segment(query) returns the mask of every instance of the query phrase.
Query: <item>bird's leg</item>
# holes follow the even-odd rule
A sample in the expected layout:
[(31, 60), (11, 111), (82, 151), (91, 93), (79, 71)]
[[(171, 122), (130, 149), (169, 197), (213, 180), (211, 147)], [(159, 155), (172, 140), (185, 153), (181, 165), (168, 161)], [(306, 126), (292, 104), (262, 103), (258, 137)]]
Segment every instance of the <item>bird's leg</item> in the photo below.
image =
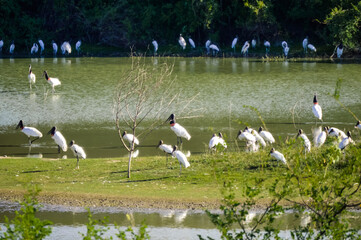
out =
[(77, 154), (77, 165), (76, 169), (79, 169), (79, 156)]
[(179, 177), (181, 174), (182, 168), (182, 164), (180, 164), (180, 170)]
[(31, 137), (28, 137), (28, 141), (30, 146), (31, 146), (32, 142), (30, 138)]
[(168, 153), (166, 153), (166, 167), (167, 169), (168, 159)]
[(58, 153), (60, 153), (60, 146), (58, 144)]
[(32, 143), (40, 138), (38, 137), (37, 137), (30, 142)]

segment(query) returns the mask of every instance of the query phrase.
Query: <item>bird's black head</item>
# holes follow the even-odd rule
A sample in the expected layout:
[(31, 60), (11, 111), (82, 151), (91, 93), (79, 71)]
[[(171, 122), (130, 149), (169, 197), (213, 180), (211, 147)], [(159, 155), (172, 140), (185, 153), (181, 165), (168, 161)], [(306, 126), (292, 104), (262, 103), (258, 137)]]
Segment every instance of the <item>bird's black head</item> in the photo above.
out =
[(44, 70), (43, 75), (44, 77), (45, 75), (45, 79), (48, 80), (49, 79), (47, 71)]
[(23, 123), (23, 122), (24, 121), (20, 120), (16, 128), (16, 129), (20, 128), (23, 129), (24, 128)]
[(259, 132), (263, 131), (263, 128), (261, 126), (258, 131)]
[(328, 133), (328, 129), (326, 125), (324, 128), (323, 126), (323, 130), (327, 133)]
[(237, 137), (237, 138), (242, 134), (242, 130), (239, 130)]
[(221, 132), (219, 132), (218, 136), (221, 138), (223, 138), (223, 136)]
[(175, 144), (173, 147), (173, 152), (177, 150), (177, 146)]
[(275, 152), (275, 149), (273, 147), (270, 151), (270, 154)]
[(70, 147), (74, 145), (75, 141), (73, 140), (71, 140), (69, 144)]
[(334, 132), (335, 132), (333, 128), (329, 131), (329, 134), (333, 133)]
[(157, 146), (157, 148), (161, 145), (164, 143), (162, 142), (164, 141), (160, 140)]
[(212, 138), (218, 136), (214, 133), (212, 136)]
[(122, 135), (123, 138), (127, 133), (125, 130)]
[(349, 131), (348, 130), (347, 135), (350, 139), (351, 135), (351, 132)]
[(29, 73), (31, 73), (32, 72), (31, 63), (29, 66)]
[(356, 128), (360, 123), (361, 125), (361, 122), (358, 120), (355, 126)]
[(342, 41), (341, 41), (338, 47), (338, 48), (343, 49), (343, 45)]
[(171, 114), (167, 119), (165, 122), (170, 121), (174, 121), (175, 123), (175, 115), (173, 114)]
[(249, 130), (248, 126), (246, 126), (244, 130), (247, 131)]
[(318, 103), (317, 96), (315, 93), (313, 100), (313, 103), (316, 104)]
[(296, 137), (296, 138), (302, 134), (303, 134), (303, 130), (301, 129), (299, 129), (298, 132), (297, 136)]
[(54, 135), (56, 131), (56, 127), (54, 127), (56, 126), (52, 127), (50, 131), (47, 133), (50, 134), (53, 136)]

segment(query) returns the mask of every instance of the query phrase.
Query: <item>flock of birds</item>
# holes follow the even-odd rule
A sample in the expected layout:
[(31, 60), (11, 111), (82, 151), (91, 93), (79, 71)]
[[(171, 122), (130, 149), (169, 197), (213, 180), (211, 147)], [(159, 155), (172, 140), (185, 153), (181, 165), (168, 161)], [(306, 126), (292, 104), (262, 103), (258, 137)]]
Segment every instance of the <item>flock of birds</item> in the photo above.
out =
[[(40, 47), (40, 55), (42, 55), (45, 49), (45, 45), (43, 41), (39, 38), (38, 42), (33, 43), (33, 44), (30, 50), (30, 54), (33, 55), (37, 54), (39, 51), (39, 45)], [(67, 55), (71, 54), (72, 50), (70, 43), (66, 41), (61, 44), (60, 48), (63, 55)], [(58, 45), (53, 41), (52, 40), (51, 44), (53, 52), (53, 55), (56, 56), (58, 51)], [(75, 47), (76, 50), (79, 56), (81, 49), (81, 44), (82, 44), (81, 40), (80, 40), (76, 42)], [(14, 41), (12, 41), (9, 48), (9, 53), (14, 55), (15, 47)], [(4, 45), (4, 41), (0, 39), (0, 52), (1, 54)]]
[[(248, 56), (248, 52), (251, 45), (255, 49), (257, 44), (256, 38), (252, 39), (250, 44), (248, 40), (244, 43), (242, 47), (241, 52), (244, 56)], [(207, 39), (205, 46), (208, 55), (212, 50), (212, 54), (215, 55), (220, 51), (219, 47), (214, 43)], [(302, 44), (305, 54), (307, 54), (308, 50), (315, 53), (317, 50), (315, 46), (309, 42), (308, 37), (303, 40)], [(180, 34), (178, 42), (182, 49), (185, 50), (187, 45), (187, 43), (182, 34)], [(282, 41), (281, 45), (283, 49), (284, 56), (287, 57), (290, 49), (286, 41)], [(343, 46), (342, 41), (336, 48), (336, 53), (338, 58), (341, 58), (343, 51)], [(264, 45), (267, 57), (270, 52), (271, 45), (269, 41), (265, 40)], [(235, 53), (236, 47), (238, 40), (238, 35), (233, 39), (231, 47)], [(152, 42), (154, 49), (154, 54), (156, 54), (159, 46), (156, 40), (153, 40)], [(195, 43), (192, 38), (188, 37), (188, 41), (191, 47), (191, 48), (195, 49), (196, 47)]]

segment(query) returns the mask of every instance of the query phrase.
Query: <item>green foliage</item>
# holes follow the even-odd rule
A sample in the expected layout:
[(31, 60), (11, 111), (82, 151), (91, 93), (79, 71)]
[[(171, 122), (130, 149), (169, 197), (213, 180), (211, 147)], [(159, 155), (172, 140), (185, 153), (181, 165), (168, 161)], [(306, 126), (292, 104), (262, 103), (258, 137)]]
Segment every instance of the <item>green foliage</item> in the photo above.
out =
[[(143, 222), (138, 231), (138, 233), (135, 232), (132, 227), (128, 227), (125, 231), (120, 231), (119, 229), (119, 234), (118, 232), (117, 237), (119, 237), (119, 239), (124, 240), (130, 239), (135, 240), (145, 240), (150, 239), (149, 233), (147, 231), (147, 225)], [(131, 238), (127, 238), (126, 234), (127, 232), (130, 233), (131, 237), (130, 235)]]
[(29, 190), (28, 193), (24, 196), (24, 200), (19, 204), (22, 206), (20, 212), (15, 210), (15, 217), (12, 221), (5, 217), (5, 224), (6, 230), (1, 236), (0, 234), (0, 239), (21, 239), (34, 240), (43, 239), (51, 234), (52, 230), (50, 226), (53, 223), (47, 220), (43, 221), (35, 216), (36, 213), (39, 208), (39, 204), (37, 200), (37, 197), (40, 191), (39, 189), (35, 188)]
[(87, 209), (88, 213), (88, 221), (86, 225), (87, 227), (87, 233), (85, 234), (81, 233), (81, 237), (82, 236), (84, 240), (93, 240), (91, 239), (98, 240), (106, 239), (108, 238), (103, 238), (103, 236), (109, 229), (108, 224), (108, 220), (105, 216), (103, 220), (94, 220), (91, 212), (90, 209)]

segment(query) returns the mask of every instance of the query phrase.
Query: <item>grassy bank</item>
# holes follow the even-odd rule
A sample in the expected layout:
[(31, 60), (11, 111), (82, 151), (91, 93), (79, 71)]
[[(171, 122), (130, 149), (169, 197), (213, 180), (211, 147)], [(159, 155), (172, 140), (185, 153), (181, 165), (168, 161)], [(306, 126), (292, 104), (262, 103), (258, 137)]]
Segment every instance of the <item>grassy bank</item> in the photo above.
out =
[[(320, 149), (315, 149), (310, 153), (304, 156), (302, 143), (293, 140), (277, 148), (285, 155), (288, 162), (288, 166), (278, 163), (269, 156), (269, 147), (256, 153), (239, 152), (233, 153), (192, 155), (189, 159), (191, 167), (183, 169), (180, 177), (178, 160), (169, 158), (167, 168), (165, 156), (153, 157), (142, 157), (132, 160), (132, 179), (127, 179), (127, 158), (111, 159), (88, 159), (80, 161), (80, 169), (75, 169), (77, 159), (40, 159), (18, 158), (0, 158), (0, 198), (8, 200), (20, 199), (29, 184), (37, 184), (42, 190), (39, 198), (41, 202), (47, 203), (80, 206), (109, 206), (137, 208), (160, 208), (217, 209), (222, 198), (221, 192), (225, 181), (232, 181), (237, 198), (242, 199), (247, 186), (259, 186), (261, 193), (257, 198), (256, 206), (261, 207), (270, 202), (269, 190), (277, 179), (280, 184), (287, 180), (287, 187), (291, 189), (286, 199), (299, 200), (301, 196), (298, 185), (300, 181), (305, 185), (319, 181), (331, 188), (336, 182), (343, 183), (352, 191), (357, 187), (361, 165), (361, 159), (360, 145), (350, 146), (344, 152), (340, 151), (330, 142)], [(285, 178), (286, 175), (297, 175), (297, 178)], [(360, 192), (351, 198), (360, 199)], [(284, 205), (291, 204), (287, 200)]]

